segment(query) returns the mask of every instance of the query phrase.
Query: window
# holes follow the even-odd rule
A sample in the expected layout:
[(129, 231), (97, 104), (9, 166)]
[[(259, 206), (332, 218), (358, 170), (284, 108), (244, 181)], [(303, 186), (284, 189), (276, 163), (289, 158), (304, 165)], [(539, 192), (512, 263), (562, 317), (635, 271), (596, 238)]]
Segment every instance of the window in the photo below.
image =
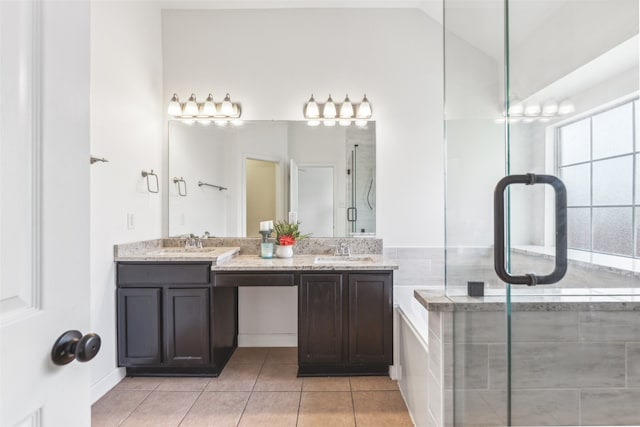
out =
[(556, 133), (557, 173), (567, 186), (568, 208), (568, 244), (570, 249), (574, 249), (636, 258), (640, 258), (640, 159), (638, 135), (640, 128), (638, 99), (636, 99), (559, 127)]

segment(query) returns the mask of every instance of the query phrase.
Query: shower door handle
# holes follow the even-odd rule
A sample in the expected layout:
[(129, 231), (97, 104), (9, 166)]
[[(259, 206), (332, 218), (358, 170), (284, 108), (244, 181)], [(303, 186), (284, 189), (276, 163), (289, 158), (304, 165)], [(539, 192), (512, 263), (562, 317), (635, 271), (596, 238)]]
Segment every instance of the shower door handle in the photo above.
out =
[[(506, 176), (498, 182), (494, 192), (494, 268), (499, 278), (508, 284), (524, 284), (530, 286), (541, 284), (552, 284), (561, 280), (567, 272), (567, 200), (566, 187), (560, 179), (551, 175), (538, 175), (529, 173), (524, 175), (514, 175)], [(510, 275), (506, 270), (505, 263), (505, 215), (504, 192), (510, 184), (518, 184), (533, 185), (538, 183), (551, 185), (555, 193), (555, 239), (556, 243), (555, 268), (550, 274), (541, 276), (530, 274), (515, 276)]]
[(358, 221), (357, 220), (357, 208), (355, 207), (349, 207), (351, 208), (347, 208), (347, 221), (352, 222)]

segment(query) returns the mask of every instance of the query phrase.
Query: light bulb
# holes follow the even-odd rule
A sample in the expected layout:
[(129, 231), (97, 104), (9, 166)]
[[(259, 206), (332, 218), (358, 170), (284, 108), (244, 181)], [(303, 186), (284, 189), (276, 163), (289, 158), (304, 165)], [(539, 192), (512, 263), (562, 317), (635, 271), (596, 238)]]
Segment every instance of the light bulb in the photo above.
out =
[(349, 126), (351, 124), (351, 120), (347, 119), (342, 119), (338, 121), (338, 122), (340, 126)]
[(312, 94), (309, 100), (306, 105), (304, 113), (305, 118), (313, 119), (314, 118), (319, 118), (320, 114), (318, 106)]
[(207, 98), (203, 106), (203, 109), (202, 114), (208, 116), (215, 116), (216, 114), (216, 107), (213, 98), (212, 94), (210, 93)]
[(206, 119), (198, 119), (197, 121), (199, 124), (207, 126), (210, 125), (211, 121), (212, 120)]
[(178, 116), (182, 114), (182, 110), (181, 106), (179, 102), (178, 96), (175, 92), (172, 97), (168, 106), (168, 114), (172, 116)]
[(222, 103), (221, 108), (221, 113), (225, 116), (229, 117), (234, 115), (234, 109), (230, 99), (230, 95), (227, 93)]
[(567, 99), (561, 102), (558, 107), (558, 114), (564, 115), (567, 114), (575, 112), (575, 106), (572, 101), (571, 101)]
[(335, 126), (336, 122), (336, 120), (330, 119), (328, 120), (326, 120), (323, 122), (324, 126), (330, 127)]
[(522, 122), (528, 124), (533, 122), (536, 121), (537, 118), (535, 117), (527, 117), (523, 119)]
[(524, 107), (521, 101), (517, 98), (513, 98), (510, 102), (509, 110), (509, 115), (512, 116), (521, 116), (524, 112)]
[(235, 119), (230, 121), (230, 123), (234, 126), (241, 126), (243, 124), (243, 120), (239, 119)]
[(540, 115), (541, 111), (541, 109), (540, 104), (534, 101), (527, 103), (524, 109), (524, 115), (527, 116), (536, 116)]
[(319, 121), (321, 120), (308, 120), (307, 122), (308, 126), (319, 126), (321, 122)]
[(557, 114), (558, 112), (558, 105), (555, 101), (551, 100), (547, 100), (543, 105), (542, 110), (542, 115), (545, 116), (553, 116)]
[(189, 125), (191, 125), (195, 123), (195, 119), (184, 119), (183, 118), (182, 123)]
[(360, 103), (357, 108), (356, 118), (361, 119), (367, 119), (371, 117), (372, 115), (372, 111), (371, 106), (365, 94), (362, 101)]
[(224, 127), (228, 124), (228, 120), (215, 120), (215, 124), (219, 126)]
[(184, 115), (187, 116), (197, 116), (198, 114), (198, 107), (196, 99), (195, 94), (191, 94), (191, 95), (189, 99), (186, 103), (184, 109)]
[(354, 113), (353, 108), (353, 106), (347, 95), (346, 95), (345, 99), (342, 104), (340, 108), (340, 118), (344, 118), (344, 119), (352, 117)]
[(368, 122), (366, 121), (368, 120), (356, 120), (355, 123), (356, 126), (361, 127), (366, 127)]
[(323, 113), (324, 118), (328, 118), (331, 119), (335, 118), (337, 113), (335, 104), (332, 99), (330, 94), (329, 97), (326, 102), (324, 106)]

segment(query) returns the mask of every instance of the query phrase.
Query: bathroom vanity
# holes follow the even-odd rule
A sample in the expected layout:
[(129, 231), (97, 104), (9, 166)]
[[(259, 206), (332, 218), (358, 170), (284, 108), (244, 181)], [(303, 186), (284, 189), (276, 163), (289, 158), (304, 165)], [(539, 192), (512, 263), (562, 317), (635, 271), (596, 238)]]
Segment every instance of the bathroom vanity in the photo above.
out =
[[(162, 240), (133, 252), (116, 248), (118, 343), (118, 365), (127, 368), (128, 375), (218, 375), (237, 346), (238, 322), (238, 287), (298, 286), (298, 376), (386, 374), (393, 361), (393, 271), (398, 266), (378, 254), (371, 254), (342, 257), (313, 254), (301, 254), (289, 259), (263, 259), (254, 254), (243, 255), (247, 248), (226, 246), (206, 248), (190, 252), (177, 247), (161, 246)], [(249, 246), (259, 243), (258, 239), (243, 239), (251, 241)]]

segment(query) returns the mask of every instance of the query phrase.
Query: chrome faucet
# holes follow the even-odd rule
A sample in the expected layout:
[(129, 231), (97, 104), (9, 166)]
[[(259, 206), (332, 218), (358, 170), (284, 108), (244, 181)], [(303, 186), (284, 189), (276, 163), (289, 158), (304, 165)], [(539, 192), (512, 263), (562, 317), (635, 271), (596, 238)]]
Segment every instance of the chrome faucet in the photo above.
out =
[(341, 242), (339, 246), (337, 244), (335, 254), (337, 256), (351, 256), (351, 249), (345, 242)]
[(186, 238), (185, 245), (185, 249), (199, 249), (203, 248), (203, 244), (201, 238), (192, 234), (191, 233), (187, 239)]

